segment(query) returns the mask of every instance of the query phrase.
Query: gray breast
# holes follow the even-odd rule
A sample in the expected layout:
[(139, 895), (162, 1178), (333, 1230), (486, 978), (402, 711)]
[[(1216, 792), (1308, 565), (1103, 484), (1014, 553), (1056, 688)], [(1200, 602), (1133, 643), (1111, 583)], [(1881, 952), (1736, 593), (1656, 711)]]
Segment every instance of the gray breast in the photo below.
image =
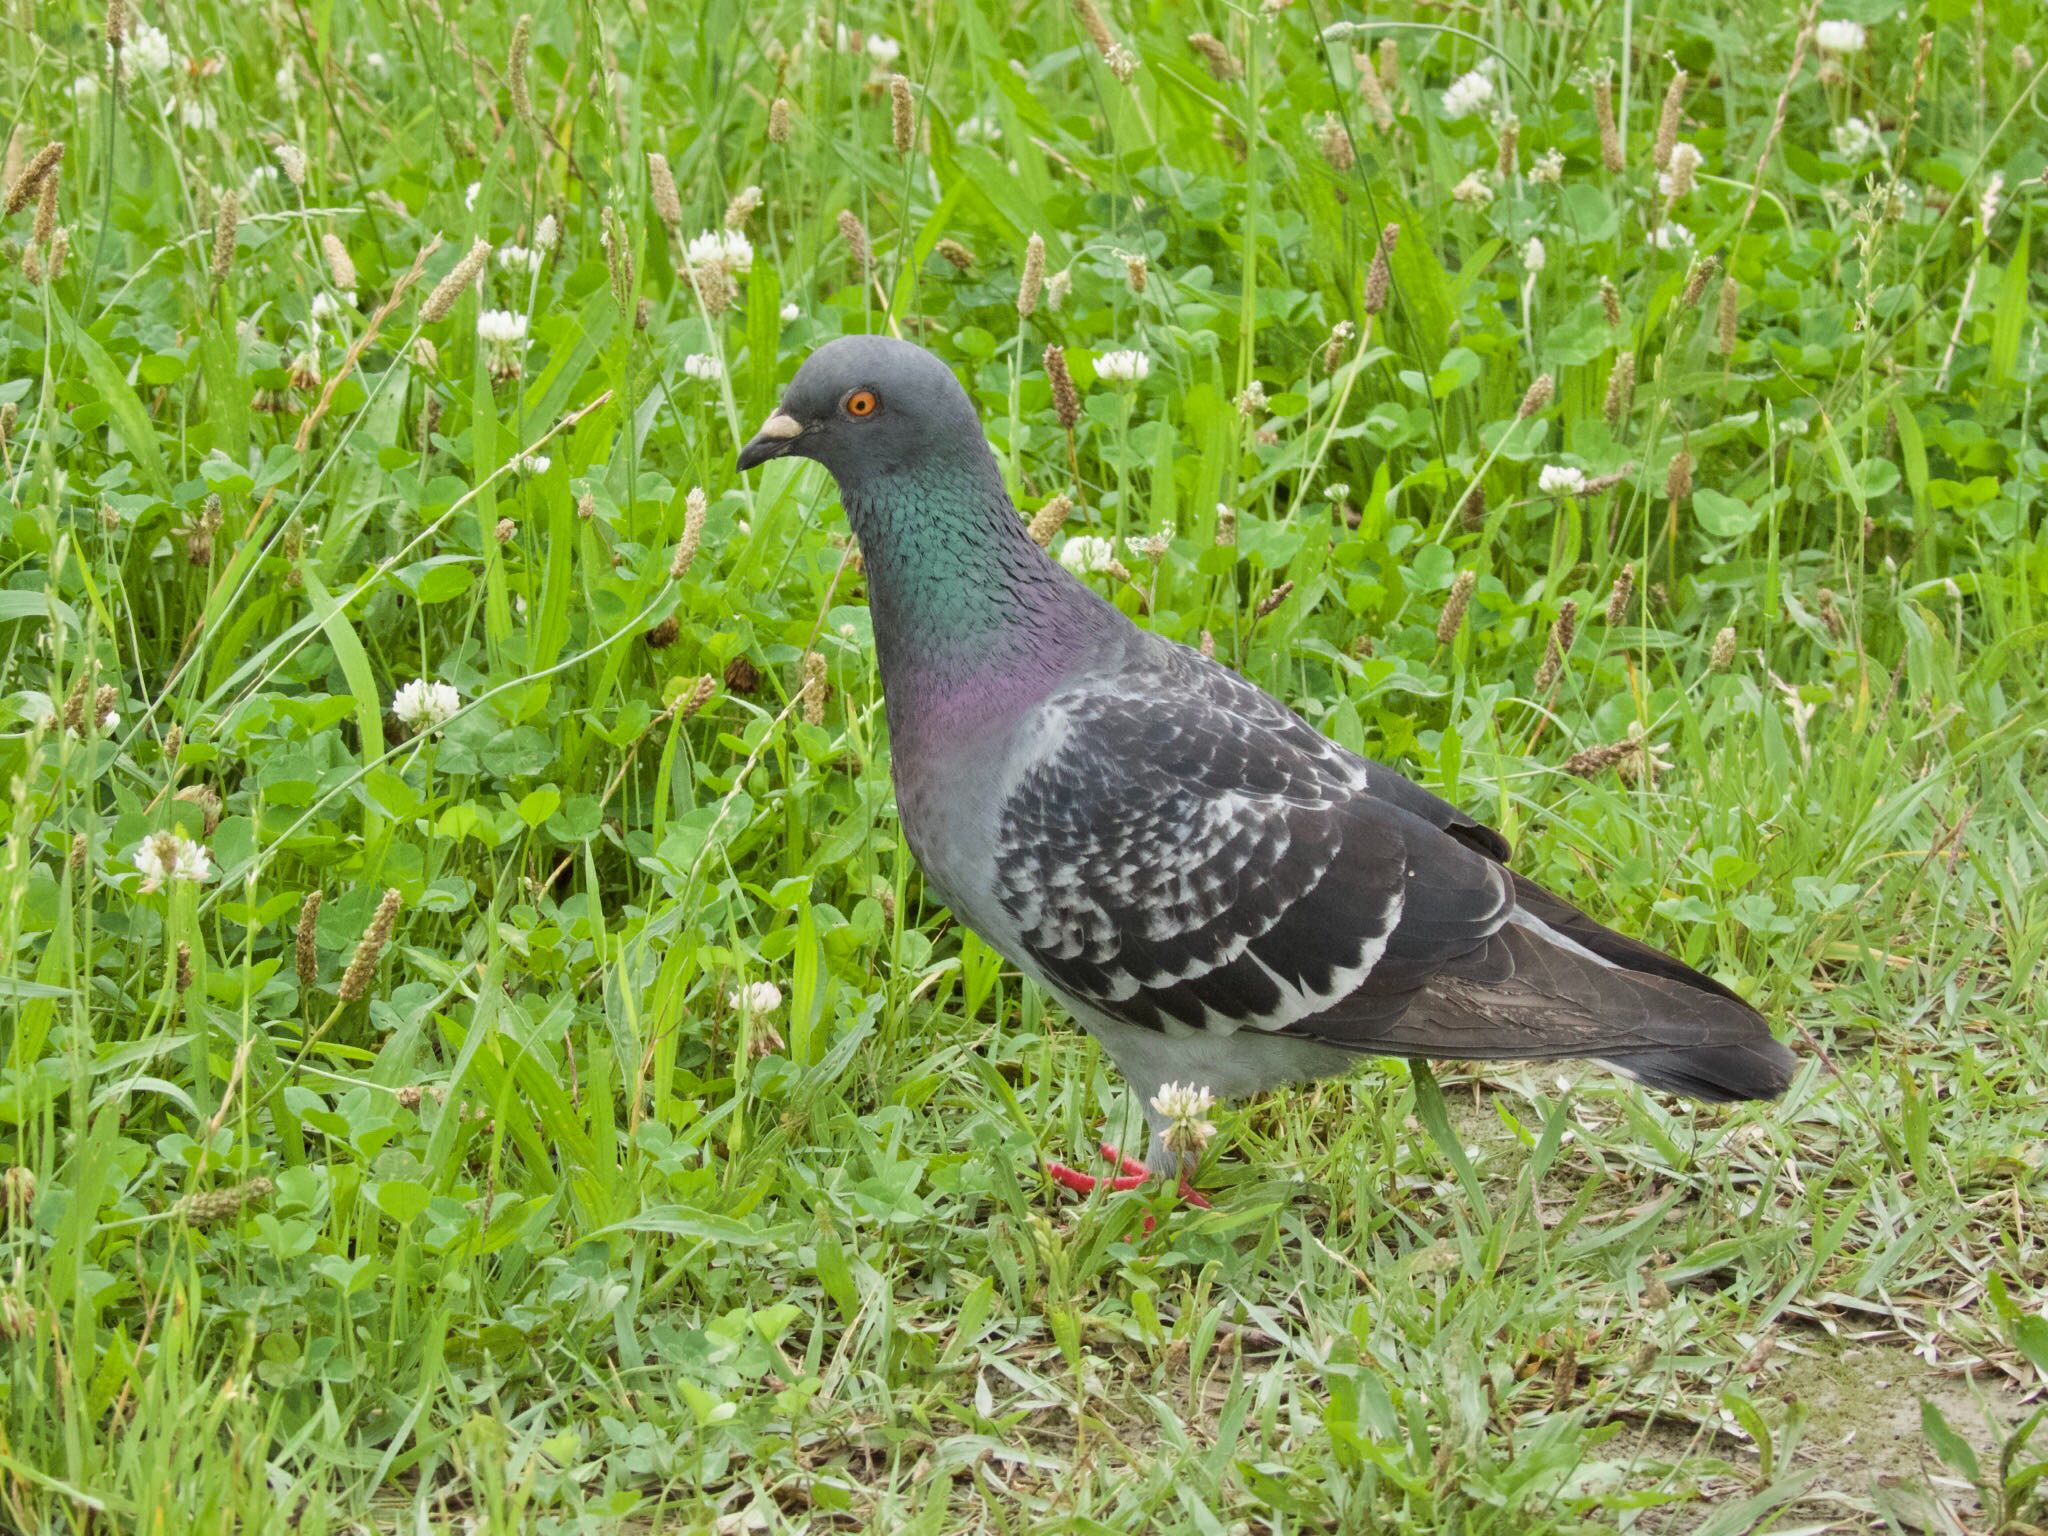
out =
[(1030, 739), (1034, 714), (1028, 714), (1012, 729), (982, 733), (952, 746), (939, 761), (929, 754), (897, 751), (892, 770), (905, 837), (933, 895), (1014, 963), (1019, 953), (1012, 922), (996, 896), (995, 845), (1000, 808), (1018, 780), (1019, 738)]

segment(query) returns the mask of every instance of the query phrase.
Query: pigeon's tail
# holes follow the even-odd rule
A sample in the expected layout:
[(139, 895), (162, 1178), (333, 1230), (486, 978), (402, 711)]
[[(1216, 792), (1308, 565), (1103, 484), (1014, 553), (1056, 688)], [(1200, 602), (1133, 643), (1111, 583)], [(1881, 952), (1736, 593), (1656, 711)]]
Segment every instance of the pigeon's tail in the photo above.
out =
[(1712, 1103), (1775, 1099), (1788, 1088), (1797, 1060), (1787, 1047), (1766, 1035), (1755, 1042), (1729, 1046), (1706, 1046), (1602, 1059), (1602, 1064), (1646, 1086)]
[(1601, 1063), (1644, 1085), (1709, 1103), (1775, 1099), (1788, 1088), (1798, 1062), (1791, 1051), (1773, 1037), (1765, 1019), (1731, 990), (1663, 952), (1606, 928), (1524, 876), (1514, 875), (1517, 906), (1525, 927), (1597, 964), (1606, 974), (1587, 978), (1596, 994), (1606, 988), (1633, 994), (1628, 1001), (1696, 1029), (1698, 1041), (1677, 1048), (1604, 1054)]
[(1358, 1049), (1446, 1059), (1593, 1059), (1650, 1087), (1713, 1103), (1775, 1098), (1789, 1087), (1797, 1058), (1773, 1037), (1765, 1019), (1729, 989), (1662, 952), (1606, 928), (1532, 882), (1513, 876), (1513, 900), (1504, 920), (1482, 943), (1440, 968), (1406, 998), (1392, 1000), (1375, 1015), (1325, 1016), (1308, 1026), (1318, 1035)]

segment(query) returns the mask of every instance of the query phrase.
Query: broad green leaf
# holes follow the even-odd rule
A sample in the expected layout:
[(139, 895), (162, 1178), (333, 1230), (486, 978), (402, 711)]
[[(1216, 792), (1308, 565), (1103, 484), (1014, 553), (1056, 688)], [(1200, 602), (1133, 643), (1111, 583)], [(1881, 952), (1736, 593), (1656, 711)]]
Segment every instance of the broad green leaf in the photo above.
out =
[(1738, 498), (1706, 487), (1699, 487), (1694, 490), (1693, 508), (1700, 525), (1709, 533), (1720, 538), (1741, 538), (1752, 532), (1761, 520), (1761, 510)]
[(1974, 1449), (1949, 1424), (1937, 1405), (1930, 1399), (1922, 1398), (1921, 1403), (1921, 1422), (1924, 1436), (1944, 1462), (1966, 1476), (1973, 1483), (1981, 1481), (1981, 1471)]
[(56, 620), (75, 632), (81, 627), (78, 615), (69, 605), (47, 593), (8, 589), (0, 591), (0, 622), (28, 619)]
[(95, 392), (110, 411), (110, 420), (128, 455), (139, 465), (153, 490), (167, 498), (172, 492), (158, 438), (149, 416), (104, 347), (61, 306), (52, 306), (68, 344), (76, 350)]
[(426, 1186), (413, 1180), (383, 1180), (372, 1186), (372, 1197), (380, 1210), (398, 1224), (407, 1225), (419, 1217), (427, 1208), (432, 1195)]
[(528, 793), (520, 802), (517, 808), (518, 814), (528, 827), (537, 828), (547, 821), (560, 806), (562, 799), (561, 791), (553, 785), (545, 785)]
[(2017, 362), (2022, 334), (2031, 312), (2028, 300), (2030, 279), (2029, 264), (2031, 224), (2030, 219), (2023, 226), (1999, 285), (1992, 309), (1992, 337), (1990, 349), (1990, 367), (1994, 376), (2004, 382), (2012, 382)]
[[(360, 758), (366, 769), (374, 767), (383, 756), (383, 700), (375, 682), (368, 655), (346, 613), (325, 588), (311, 561), (303, 566), (303, 578), (308, 597), (347, 680), (354, 699)], [(365, 806), (366, 824), (375, 814)]]

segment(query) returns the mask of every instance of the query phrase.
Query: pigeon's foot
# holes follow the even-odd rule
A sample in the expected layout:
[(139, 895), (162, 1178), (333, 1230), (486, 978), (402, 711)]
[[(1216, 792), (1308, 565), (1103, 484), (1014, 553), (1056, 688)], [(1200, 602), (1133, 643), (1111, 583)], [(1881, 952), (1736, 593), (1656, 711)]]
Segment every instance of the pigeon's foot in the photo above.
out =
[(1103, 1177), (1088, 1174), (1063, 1163), (1048, 1160), (1044, 1165), (1046, 1173), (1057, 1183), (1080, 1194), (1088, 1195), (1103, 1187), (1120, 1192), (1138, 1188), (1151, 1178), (1150, 1170), (1141, 1162), (1124, 1156), (1105, 1142), (1099, 1149), (1104, 1158), (1120, 1170), (1117, 1176)]
[[(1062, 1163), (1049, 1161), (1044, 1164), (1045, 1172), (1057, 1183), (1084, 1196), (1104, 1187), (1120, 1192), (1139, 1188), (1153, 1176), (1144, 1163), (1124, 1155), (1114, 1147), (1104, 1142), (1099, 1149), (1104, 1159), (1121, 1170), (1117, 1175), (1104, 1177), (1087, 1174)], [(1212, 1203), (1183, 1176), (1179, 1188), (1181, 1196), (1189, 1205), (1209, 1209)]]

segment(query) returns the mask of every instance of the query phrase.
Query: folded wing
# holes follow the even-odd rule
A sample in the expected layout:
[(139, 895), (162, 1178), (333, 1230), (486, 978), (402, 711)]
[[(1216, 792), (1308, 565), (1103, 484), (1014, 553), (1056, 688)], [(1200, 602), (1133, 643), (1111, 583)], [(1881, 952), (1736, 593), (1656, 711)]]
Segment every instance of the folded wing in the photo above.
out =
[(1467, 1058), (1596, 1057), (1650, 1084), (1708, 1099), (1774, 1096), (1789, 1080), (1792, 1059), (1755, 1012), (1726, 989), (1659, 951), (1613, 932), (1506, 867), (1506, 841), (1396, 773), (1343, 751), (1259, 690), (1181, 647), (1159, 646), (1162, 672), (1140, 694), (1121, 678), (1081, 678), (1050, 700), (1036, 750), (1001, 809), (997, 892), (1026, 950), (1047, 977), (1078, 1000), (1138, 1027), (1242, 1034), (1251, 1050), (1262, 1036), (1305, 1037), (1370, 1053)]

